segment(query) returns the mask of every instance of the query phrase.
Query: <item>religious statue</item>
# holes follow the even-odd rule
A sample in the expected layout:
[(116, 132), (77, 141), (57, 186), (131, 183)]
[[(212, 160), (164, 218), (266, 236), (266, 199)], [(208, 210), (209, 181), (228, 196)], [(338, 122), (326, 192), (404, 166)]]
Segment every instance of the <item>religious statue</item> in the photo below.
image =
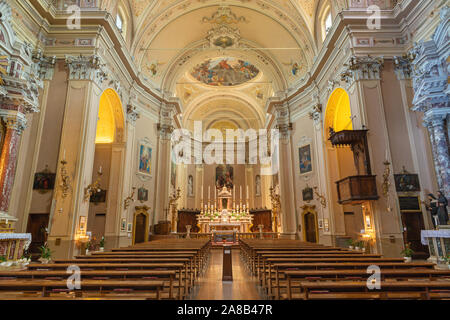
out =
[(193, 176), (191, 175), (189, 175), (188, 180), (188, 194), (189, 196), (193, 196), (194, 195), (193, 186)]
[(429, 203), (427, 204), (426, 202), (425, 204), (427, 211), (429, 211), (431, 215), (432, 221), (434, 227), (435, 229), (438, 224), (437, 216), (438, 206), (437, 207), (438, 202), (435, 196), (431, 193), (429, 194), (428, 195), (428, 199)]
[(438, 191), (437, 194), (438, 194), (438, 198), (437, 200), (438, 204), (437, 215), (439, 223), (439, 225), (447, 225), (449, 220), (448, 211), (447, 212), (448, 201), (442, 191)]

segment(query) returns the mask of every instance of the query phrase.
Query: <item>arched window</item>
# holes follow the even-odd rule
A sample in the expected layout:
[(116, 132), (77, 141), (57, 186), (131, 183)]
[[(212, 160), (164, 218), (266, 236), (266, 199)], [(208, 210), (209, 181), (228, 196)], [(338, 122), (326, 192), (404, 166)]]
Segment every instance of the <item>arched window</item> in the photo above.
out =
[(122, 32), (123, 32), (123, 20), (120, 14), (118, 13), (116, 17), (116, 25), (118, 29)]
[(325, 38), (326, 36), (331, 29), (333, 21), (332, 22), (332, 17), (331, 12), (328, 12), (328, 13), (325, 20)]

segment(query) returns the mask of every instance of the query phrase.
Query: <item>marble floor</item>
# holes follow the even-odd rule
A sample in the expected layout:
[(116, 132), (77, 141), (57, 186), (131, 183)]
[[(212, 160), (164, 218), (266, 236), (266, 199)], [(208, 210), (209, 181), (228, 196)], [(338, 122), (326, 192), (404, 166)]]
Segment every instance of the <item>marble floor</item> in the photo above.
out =
[(256, 285), (256, 281), (246, 269), (239, 256), (239, 250), (232, 250), (233, 281), (228, 281), (222, 282), (222, 264), (223, 254), (222, 250), (214, 249), (212, 251), (208, 268), (205, 274), (199, 278), (197, 284), (191, 297), (192, 300), (261, 300), (262, 298), (259, 293)]

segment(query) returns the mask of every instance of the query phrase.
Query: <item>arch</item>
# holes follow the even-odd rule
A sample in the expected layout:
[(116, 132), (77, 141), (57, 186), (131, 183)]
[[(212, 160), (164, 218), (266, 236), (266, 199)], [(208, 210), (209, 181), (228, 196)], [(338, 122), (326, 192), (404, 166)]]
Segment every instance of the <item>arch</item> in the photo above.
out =
[(108, 88), (102, 94), (100, 98), (95, 142), (96, 144), (105, 143), (121, 142), (122, 141), (124, 125), (124, 118), (122, 104), (119, 96), (114, 89)]
[(351, 115), (350, 100), (349, 96), (345, 90), (341, 88), (336, 88), (330, 96), (327, 104), (324, 125), (325, 132), (328, 132), (331, 127), (334, 131), (351, 130), (353, 129)]

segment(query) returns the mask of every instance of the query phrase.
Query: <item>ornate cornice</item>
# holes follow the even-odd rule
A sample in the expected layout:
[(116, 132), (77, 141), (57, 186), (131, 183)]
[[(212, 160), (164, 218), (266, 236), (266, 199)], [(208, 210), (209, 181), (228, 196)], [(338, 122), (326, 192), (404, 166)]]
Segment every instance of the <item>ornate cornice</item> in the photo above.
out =
[(355, 81), (368, 80), (380, 80), (381, 78), (380, 74), (383, 67), (384, 61), (384, 57), (373, 57), (369, 56), (363, 57), (352, 56), (346, 64), (344, 64), (344, 69), (341, 73), (341, 80), (347, 83), (348, 86), (351, 86)]
[(105, 64), (103, 64), (99, 56), (95, 55), (89, 56), (72, 56), (66, 55), (66, 62), (69, 69), (69, 80), (88, 80), (93, 81), (100, 86), (108, 77), (107, 72), (106, 74)]

